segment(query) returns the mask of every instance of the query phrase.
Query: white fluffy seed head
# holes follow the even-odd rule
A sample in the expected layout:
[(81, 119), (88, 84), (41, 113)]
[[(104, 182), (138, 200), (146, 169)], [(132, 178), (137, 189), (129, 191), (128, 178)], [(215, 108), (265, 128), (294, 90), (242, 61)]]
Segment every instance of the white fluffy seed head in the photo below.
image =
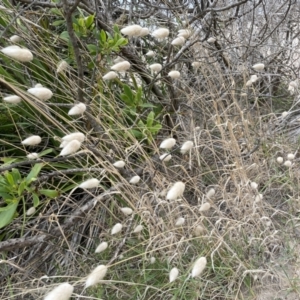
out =
[(160, 40), (161, 40), (169, 36), (169, 29), (165, 28), (160, 28), (156, 29), (154, 32), (153, 30), (152, 36)]
[(32, 215), (36, 212), (36, 208), (35, 207), (31, 207), (27, 210), (26, 215), (28, 216)]
[(194, 264), (192, 271), (192, 278), (196, 277), (200, 275), (201, 275), (201, 274), (205, 268), (207, 263), (207, 261), (205, 257), (200, 257), (199, 260), (198, 258)]
[(287, 155), (287, 159), (291, 161), (292, 160), (294, 160), (295, 156), (294, 154), (290, 153)]
[(114, 225), (111, 231), (111, 235), (113, 235), (118, 233), (122, 230), (122, 226), (123, 227), (121, 223), (118, 223)]
[(277, 157), (277, 159), (276, 159), (279, 164), (282, 164), (283, 162), (283, 157)]
[(64, 136), (63, 138), (62, 136), (62, 141), (70, 142), (70, 141), (74, 140), (78, 140), (80, 142), (84, 142), (85, 138), (85, 135), (83, 133), (79, 132), (75, 132)]
[(261, 194), (259, 194), (255, 196), (255, 201), (256, 203), (261, 201), (263, 199), (263, 195)]
[(251, 182), (250, 185), (252, 189), (257, 190), (258, 186), (259, 185), (255, 182)]
[[(103, 265), (99, 265), (89, 274), (86, 280), (85, 287), (86, 288), (87, 288), (94, 285), (98, 283), (102, 280), (103, 280), (107, 272), (108, 268), (107, 266)], [(56, 300), (58, 300), (57, 298)]]
[(140, 32), (139, 36), (142, 37), (148, 35), (150, 33), (148, 28), (145, 27), (144, 26)]
[(143, 28), (139, 25), (135, 24), (133, 25), (131, 25), (127, 26), (120, 30), (122, 34), (129, 36), (129, 37), (140, 36), (141, 32)]
[(152, 64), (148, 67), (154, 72), (156, 72), (156, 73), (161, 71), (162, 67), (162, 65), (158, 63), (154, 63), (156, 64)]
[(173, 268), (172, 268), (169, 274), (169, 281), (170, 283), (176, 280), (179, 274), (179, 270), (175, 267)]
[(126, 215), (130, 215), (134, 212), (133, 211), (132, 209), (128, 207), (123, 207), (125, 208), (121, 208), (121, 211)]
[(78, 187), (84, 189), (89, 189), (98, 187), (100, 182), (99, 180), (95, 178), (90, 178), (92, 179), (89, 179), (81, 183)]
[(108, 244), (107, 242), (104, 242), (100, 243), (97, 247), (95, 251), (95, 253), (100, 253), (102, 252), (108, 248)]
[(215, 37), (212, 37), (208, 38), (207, 42), (209, 43), (213, 43), (217, 40), (216, 39)]
[(58, 63), (56, 72), (59, 73), (66, 71), (68, 69), (69, 65), (66, 61), (63, 60)]
[(205, 228), (203, 226), (199, 225), (197, 225), (194, 230), (194, 235), (196, 236), (200, 236), (205, 232)]
[(155, 257), (151, 257), (150, 259), (150, 263), (153, 264), (155, 263), (156, 259)]
[(200, 67), (201, 63), (196, 61), (195, 61), (192, 63), (192, 67), (196, 69)]
[(9, 47), (2, 48), (0, 51), (11, 58), (12, 58), (20, 62), (29, 62), (33, 60), (33, 55), (30, 50), (29, 50), (25, 48), (21, 48), (18, 46), (7, 46)]
[(41, 143), (42, 140), (40, 136), (36, 135), (32, 135), (21, 142), (23, 145), (32, 146), (36, 145), (40, 143)]
[(14, 35), (9, 38), (11, 42), (16, 43), (20, 42), (22, 39), (21, 37), (17, 35)]
[(287, 160), (284, 162), (284, 166), (289, 167), (291, 167), (292, 163), (290, 160)]
[(189, 150), (193, 148), (194, 144), (192, 141), (188, 141), (184, 142), (180, 149), (180, 152), (183, 154), (187, 153)]
[(45, 296), (44, 300), (69, 300), (73, 292), (74, 288), (71, 284), (65, 282), (61, 284), (56, 287)]
[(22, 101), (21, 97), (20, 97), (16, 95), (9, 95), (11, 96), (7, 96), (3, 98), (4, 101), (10, 103), (16, 104), (21, 102)]
[(171, 71), (168, 73), (168, 76), (174, 79), (176, 79), (180, 78), (180, 72), (175, 70)]
[(75, 105), (69, 110), (68, 115), (72, 116), (75, 115), (82, 115), (86, 110), (86, 105), (83, 103), (79, 103)]
[(123, 72), (129, 69), (131, 65), (130, 64), (128, 61), (122, 61), (118, 63), (117, 63), (110, 68), (113, 70), (119, 72)]
[(265, 65), (262, 63), (258, 63), (254, 65), (253, 64), (252, 68), (257, 71), (262, 71), (264, 69)]
[(119, 56), (112, 61), (116, 64), (120, 62), (125, 61), (122, 57)]
[(212, 188), (210, 189), (209, 190), (206, 194), (206, 196), (208, 199), (212, 198), (215, 194), (215, 189)]
[(185, 184), (182, 182), (176, 182), (171, 188), (168, 192), (166, 198), (168, 200), (175, 200), (179, 198), (183, 195), (185, 188)]
[(139, 233), (143, 230), (143, 226), (141, 225), (137, 225), (134, 230), (133, 232), (135, 233)]
[(185, 38), (182, 36), (180, 36), (176, 38), (170, 43), (174, 46), (179, 46), (184, 44), (185, 42)]
[(254, 83), (258, 80), (258, 76), (256, 75), (251, 75), (250, 80), (253, 84)]
[(120, 161), (116, 161), (113, 165), (114, 166), (117, 168), (123, 168), (125, 166), (125, 162), (122, 160), (118, 160)]
[(45, 101), (50, 99), (53, 95), (52, 91), (50, 89), (43, 87), (35, 87), (27, 90), (28, 92), (29, 93), (39, 99)]
[(210, 203), (206, 202), (204, 203), (200, 206), (199, 212), (201, 212), (208, 211), (211, 207)]
[(81, 144), (82, 143), (77, 140), (73, 140), (69, 142), (68, 142), (66, 146), (64, 147), (63, 148), (59, 155), (60, 156), (64, 156), (72, 154), (78, 151), (81, 145)]
[(163, 153), (165, 154), (160, 155), (159, 159), (163, 161), (163, 162), (167, 162), (171, 160), (172, 156), (172, 155), (168, 153)]
[(183, 217), (179, 217), (176, 221), (175, 226), (181, 226), (185, 223), (185, 219)]
[(34, 159), (38, 159), (39, 158), (39, 154), (37, 153), (29, 153), (27, 156), (27, 158), (33, 160)]
[(118, 74), (116, 72), (112, 71), (109, 72), (103, 76), (103, 80), (110, 80), (114, 79), (118, 77)]
[(250, 80), (249, 79), (246, 83), (246, 87), (248, 87), (252, 85), (254, 83)]
[(166, 149), (170, 149), (176, 144), (176, 140), (173, 138), (168, 138), (163, 141), (162, 142), (159, 147), (159, 148)]
[(283, 119), (284, 118), (289, 114), (289, 113), (285, 111), (284, 112), (283, 111), (281, 115)]
[(178, 32), (178, 37), (182, 36), (183, 37), (186, 39), (191, 36), (192, 33), (191, 30), (185, 29), (180, 29)]
[(154, 51), (150, 50), (151, 51), (148, 51), (145, 55), (149, 57), (154, 57), (156, 55)]
[(130, 180), (129, 183), (133, 184), (137, 184), (140, 180), (141, 179), (140, 176), (136, 175), (137, 176), (133, 176)]

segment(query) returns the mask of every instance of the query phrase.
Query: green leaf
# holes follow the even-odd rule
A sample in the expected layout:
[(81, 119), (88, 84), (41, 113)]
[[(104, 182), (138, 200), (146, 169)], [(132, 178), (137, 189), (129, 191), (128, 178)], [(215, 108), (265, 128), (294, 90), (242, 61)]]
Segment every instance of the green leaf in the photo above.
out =
[(94, 22), (94, 15), (91, 15), (85, 18), (85, 25), (88, 29)]
[(134, 101), (135, 99), (133, 98), (135, 98), (133, 93), (131, 89), (128, 85), (124, 84), (123, 86), (124, 90), (124, 92), (128, 98), (129, 98), (132, 103), (133, 105), (135, 101)]
[(67, 31), (63, 31), (60, 35), (60, 38), (68, 42), (69, 42), (70, 38), (68, 32)]
[(144, 136), (141, 131), (133, 129), (129, 130), (129, 131), (134, 137), (138, 139), (142, 139)]
[(55, 190), (45, 189), (40, 189), (39, 192), (44, 195), (50, 198), (54, 198), (58, 196), (59, 194), (59, 192)]
[(38, 206), (40, 202), (39, 197), (36, 193), (32, 193), (33, 201), (33, 206), (36, 207)]
[(107, 38), (107, 36), (104, 30), (101, 30), (100, 34), (100, 38), (101, 42), (105, 43)]
[(12, 186), (16, 185), (15, 184), (13, 176), (12, 177), (11, 173), (7, 172), (5, 172), (4, 175), (8, 183)]
[(64, 20), (57, 20), (53, 22), (52, 25), (54, 26), (58, 26), (62, 24), (65, 24), (66, 21)]
[(18, 201), (13, 203), (12, 203), (7, 206), (5, 211), (0, 212), (0, 229), (4, 227), (9, 224), (12, 220), (16, 211), (18, 205)]
[(22, 178), (20, 173), (18, 169), (13, 168), (11, 172), (12, 177), (13, 175), (14, 181), (15, 183), (19, 183), (20, 182)]
[(18, 190), (18, 194), (20, 197), (23, 193), (27, 185), (26, 181), (25, 180), (23, 181), (19, 184)]
[(160, 129), (161, 131), (162, 125), (161, 124), (157, 124), (153, 126), (149, 128), (148, 127), (149, 131), (151, 131), (153, 133), (157, 133)]
[(143, 108), (153, 108), (156, 106), (150, 103), (144, 103), (139, 105), (139, 106)]
[(147, 119), (147, 126), (149, 129), (152, 125), (154, 120), (154, 112), (152, 111), (148, 114)]
[(29, 184), (33, 181), (37, 179), (36, 178), (41, 170), (43, 166), (43, 164), (41, 163), (37, 163), (32, 169), (26, 178), (26, 183)]
[(39, 157), (42, 157), (48, 154), (53, 152), (53, 149), (51, 148), (49, 149), (47, 149), (39, 153)]
[(88, 44), (87, 47), (87, 48), (91, 54), (96, 54), (97, 52), (97, 46), (92, 44)]

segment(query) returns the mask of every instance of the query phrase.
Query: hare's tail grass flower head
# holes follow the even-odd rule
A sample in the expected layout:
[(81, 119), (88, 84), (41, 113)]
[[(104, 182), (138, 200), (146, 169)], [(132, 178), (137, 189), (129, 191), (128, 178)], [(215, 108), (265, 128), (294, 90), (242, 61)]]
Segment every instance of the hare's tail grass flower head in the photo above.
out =
[(185, 38), (182, 36), (180, 36), (176, 38), (170, 43), (174, 46), (179, 46), (184, 44), (185, 42)]
[(123, 207), (125, 208), (121, 208), (121, 211), (126, 215), (130, 215), (134, 212), (133, 211), (132, 209), (128, 207)]
[(16, 104), (20, 103), (22, 101), (21, 97), (20, 97), (16, 95), (10, 95), (5, 97), (2, 99), (6, 102)]
[(277, 157), (277, 159), (276, 159), (278, 164), (282, 164), (284, 160), (283, 157)]
[(118, 63), (117, 63), (111, 67), (111, 70), (119, 72), (123, 72), (126, 71), (130, 68), (131, 64), (127, 61), (122, 61)]
[(156, 29), (156, 30), (152, 32), (152, 36), (157, 39), (160, 40), (162, 40), (168, 37), (170, 32), (169, 33), (169, 29), (165, 28), (160, 28)]
[(210, 203), (206, 202), (202, 204), (199, 210), (199, 212), (209, 211), (207, 210), (209, 210), (211, 206)]
[(20, 62), (29, 62), (33, 60), (33, 55), (30, 50), (29, 50), (25, 48), (21, 48), (18, 46), (12, 45), (14, 46), (9, 46), (1, 49), (0, 51), (11, 58), (12, 58)]
[(149, 67), (152, 71), (156, 73), (161, 71), (162, 69), (162, 65), (158, 63), (153, 63), (155, 64), (151, 64)]
[(192, 63), (192, 67), (195, 69), (199, 68), (201, 64), (200, 62), (195, 61)]
[(133, 233), (139, 233), (143, 230), (143, 226), (141, 225), (137, 225), (134, 230)]
[(258, 63), (254, 65), (253, 64), (252, 68), (257, 71), (263, 71), (265, 67), (266, 66), (262, 63)]
[(176, 79), (180, 78), (180, 72), (175, 70), (171, 71), (168, 73), (168, 76), (174, 79)]
[(182, 154), (186, 154), (189, 150), (193, 148), (194, 144), (192, 141), (188, 141), (184, 142), (180, 149), (180, 151)]
[(165, 154), (160, 155), (159, 159), (164, 162), (167, 162), (171, 160), (172, 156), (172, 155), (168, 153), (163, 153)]
[(60, 156), (66, 156), (74, 153), (78, 151), (81, 146), (81, 142), (80, 142), (77, 140), (73, 140), (67, 143), (67, 144), (62, 150), (59, 155)]
[(29, 93), (39, 99), (45, 101), (50, 99), (53, 95), (52, 91), (50, 89), (43, 87), (35, 87), (27, 90), (28, 92)]
[(216, 38), (215, 37), (212, 37), (208, 38), (207, 42), (210, 43), (215, 43), (216, 42)]
[(114, 235), (118, 233), (122, 230), (123, 225), (120, 223), (118, 223), (114, 225), (111, 231), (111, 235)]
[(159, 147), (159, 148), (164, 149), (170, 149), (176, 144), (176, 140), (173, 138), (168, 138), (164, 140), (163, 140)]
[(212, 198), (215, 194), (215, 189), (212, 188), (210, 189), (209, 190), (206, 194), (206, 196), (208, 199)]
[(118, 77), (118, 74), (116, 72), (112, 71), (111, 71), (107, 73), (103, 76), (103, 80), (105, 80), (105, 81), (114, 79)]
[(140, 176), (136, 175), (137, 176), (133, 176), (130, 180), (129, 183), (133, 184), (137, 184), (140, 180), (141, 179)]
[(89, 179), (81, 183), (78, 187), (84, 189), (89, 189), (98, 187), (100, 182), (99, 180), (95, 178), (90, 178), (92, 179)]
[(192, 31), (188, 29), (181, 29), (178, 31), (178, 35), (176, 36), (180, 37), (184, 37), (186, 39), (190, 37), (192, 33)]
[(178, 268), (174, 267), (175, 268), (172, 268), (169, 274), (169, 281), (170, 283), (176, 280), (179, 274), (179, 272)]
[(147, 27), (143, 27), (139, 35), (141, 37), (143, 37), (149, 35), (149, 33), (150, 33), (148, 28)]
[(135, 25), (130, 25), (120, 30), (122, 34), (123, 34), (130, 37), (136, 37), (140, 36), (141, 33), (143, 29), (140, 25), (134, 24)]
[(40, 144), (42, 140), (40, 136), (36, 135), (32, 135), (21, 142), (23, 145), (30, 146), (34, 146), (39, 144), (39, 142)]
[(100, 253), (104, 251), (108, 248), (108, 243), (106, 242), (101, 242), (97, 247), (95, 251), (95, 253)]
[(120, 161), (116, 161), (113, 165), (114, 166), (117, 168), (124, 168), (125, 164), (126, 163), (122, 160), (118, 160)]
[(69, 142), (73, 140), (78, 140), (80, 142), (84, 142), (85, 138), (85, 135), (83, 133), (79, 132), (75, 132), (70, 134), (69, 134), (63, 137), (62, 136), (62, 141), (66, 141)]
[(292, 160), (294, 160), (295, 156), (293, 153), (289, 153), (287, 156), (287, 159), (291, 161)]
[(49, 293), (44, 297), (44, 300), (69, 300), (73, 292), (74, 288), (71, 284), (65, 282), (61, 284), (56, 287)]
[(201, 274), (204, 270), (206, 266), (207, 262), (207, 261), (205, 257), (201, 257), (195, 261), (192, 271), (192, 278), (200, 276)]
[(179, 198), (183, 195), (185, 188), (185, 184), (182, 182), (176, 182), (171, 188), (168, 192), (166, 198), (168, 200), (175, 200)]
[(102, 280), (103, 280), (107, 272), (108, 268), (108, 267), (104, 265), (100, 265), (96, 267), (88, 276), (85, 283), (85, 289), (89, 287), (97, 284)]
[(86, 110), (86, 105), (83, 103), (81, 102), (75, 105), (69, 110), (68, 115), (72, 116), (75, 115), (82, 115)]
[(154, 51), (150, 50), (145, 54), (145, 55), (149, 57), (154, 57), (156, 54)]
[(65, 61), (63, 60), (58, 63), (56, 73), (61, 73), (67, 70), (69, 66), (69, 64)]
[(185, 219), (183, 217), (179, 217), (176, 221), (175, 226), (181, 226), (185, 223)]
[(39, 154), (37, 153), (29, 153), (27, 156), (27, 158), (31, 160), (38, 159), (39, 158)]
[(27, 216), (31, 216), (32, 215), (36, 212), (36, 208), (35, 207), (31, 207), (27, 210), (26, 214)]
[(14, 35), (10, 37), (9, 40), (13, 43), (17, 43), (22, 41), (22, 38), (21, 37), (17, 35)]

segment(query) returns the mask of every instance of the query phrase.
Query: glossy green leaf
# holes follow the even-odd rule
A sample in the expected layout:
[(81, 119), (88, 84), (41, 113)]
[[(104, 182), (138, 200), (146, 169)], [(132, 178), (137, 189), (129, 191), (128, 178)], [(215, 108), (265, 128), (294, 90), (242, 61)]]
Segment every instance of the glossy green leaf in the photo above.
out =
[(58, 196), (59, 194), (59, 192), (55, 190), (45, 189), (40, 189), (39, 192), (44, 195), (50, 198), (54, 198)]
[(43, 166), (42, 162), (37, 164), (36, 163), (26, 178), (27, 185), (28, 183), (29, 185), (32, 181), (36, 180), (37, 177)]
[(5, 211), (0, 212), (0, 229), (4, 227), (9, 224), (12, 220), (16, 211), (18, 204), (18, 202), (13, 202), (15, 203), (12, 203), (7, 206)]
[(33, 206), (36, 207), (38, 206), (40, 202), (39, 197), (36, 193), (32, 193), (33, 201)]

